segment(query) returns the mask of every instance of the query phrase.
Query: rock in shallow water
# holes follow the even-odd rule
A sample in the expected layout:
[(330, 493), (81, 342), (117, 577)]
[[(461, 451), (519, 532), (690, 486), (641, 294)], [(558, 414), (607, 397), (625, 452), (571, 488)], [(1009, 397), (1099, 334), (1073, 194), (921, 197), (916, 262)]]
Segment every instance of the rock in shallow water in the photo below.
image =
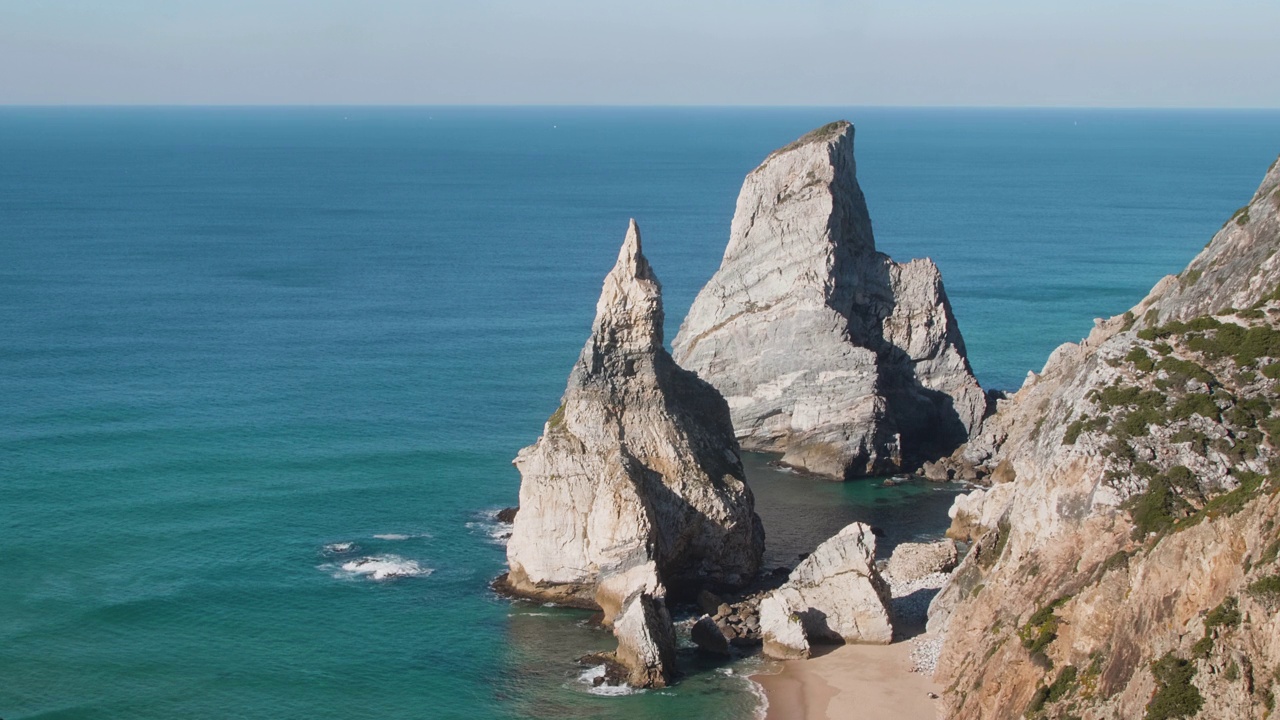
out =
[(691, 639), (702, 651), (715, 655), (728, 656), (730, 652), (729, 641), (711, 616), (704, 614), (694, 624), (691, 629)]

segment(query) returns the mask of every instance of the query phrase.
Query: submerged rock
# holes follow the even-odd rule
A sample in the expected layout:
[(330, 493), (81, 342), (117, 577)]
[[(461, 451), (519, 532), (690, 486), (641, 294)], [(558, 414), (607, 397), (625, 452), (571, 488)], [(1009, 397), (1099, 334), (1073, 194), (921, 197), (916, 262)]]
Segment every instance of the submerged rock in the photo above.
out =
[(677, 366), (663, 346), (661, 287), (642, 251), (639, 231), (633, 220), (613, 270), (606, 277), (590, 337), (572, 371), (560, 408), (546, 422), (542, 437), (514, 460), (521, 474), (520, 501), (507, 551), (509, 571), (501, 588), (518, 596), (602, 609), (620, 639), (619, 660), (627, 664), (637, 685), (668, 681), (662, 624), (671, 623), (662, 601), (667, 588), (689, 598), (705, 587), (734, 589), (751, 580), (759, 570), (763, 546), (763, 530), (745, 479), (726, 403), (713, 387)]
[(890, 589), (875, 567), (874, 559), (876, 542), (869, 526), (854, 522), (823, 543), (807, 558), (794, 569), (785, 584), (761, 600), (759, 624), (763, 637), (765, 654), (778, 659), (808, 658), (813, 643), (856, 643), (887, 644), (892, 641), (893, 631), (889, 608)]
[(813, 473), (840, 478), (889, 472), (949, 453), (975, 430), (985, 413), (986, 399), (967, 362), (964, 344), (936, 266), (927, 258), (901, 264), (876, 251), (869, 216), (855, 173), (852, 125), (840, 121), (820, 128), (773, 154), (747, 176), (738, 199), (730, 237), (720, 268), (697, 296), (673, 344), (675, 359), (717, 387), (727, 397), (737, 435), (745, 449), (783, 453), (783, 463)]

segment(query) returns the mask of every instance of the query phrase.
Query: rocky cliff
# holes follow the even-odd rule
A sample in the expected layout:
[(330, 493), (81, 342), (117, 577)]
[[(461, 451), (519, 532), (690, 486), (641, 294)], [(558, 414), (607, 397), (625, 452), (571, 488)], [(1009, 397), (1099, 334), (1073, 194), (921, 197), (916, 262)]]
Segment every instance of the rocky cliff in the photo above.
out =
[(737, 435), (744, 448), (783, 453), (783, 462), (808, 471), (840, 478), (895, 470), (951, 452), (980, 423), (987, 402), (968, 365), (962, 339), (935, 265), (927, 259), (901, 264), (876, 251), (868, 211), (855, 174), (852, 125), (842, 121), (823, 127), (776, 151), (747, 176), (738, 199), (729, 240), (720, 269), (697, 296), (674, 342), (675, 359), (719, 389), (728, 401)]
[(758, 572), (763, 548), (763, 530), (744, 476), (726, 402), (714, 388), (676, 365), (663, 346), (661, 287), (642, 251), (639, 230), (632, 221), (614, 269), (606, 276), (590, 337), (572, 371), (561, 405), (547, 422), (538, 442), (520, 452), (515, 462), (521, 474), (520, 501), (507, 551), (510, 572), (499, 585), (511, 594), (602, 610), (621, 640), (618, 658), (629, 667), (633, 684), (660, 685), (670, 678), (670, 668), (661, 667), (669, 655), (670, 620), (662, 603), (667, 590), (688, 596), (703, 588), (735, 588), (749, 581)]
[(1206, 718), (1260, 718), (1272, 715), (1280, 682), (1280, 358), (1280, 173), (1274, 164), (1259, 189), (1180, 275), (1163, 279), (1134, 310), (1099, 324), (1085, 341), (1061, 347), (952, 459), (957, 464), (978, 469), (992, 486), (957, 501), (951, 534), (975, 543), (931, 609), (930, 630), (946, 635), (937, 673), (951, 717)]

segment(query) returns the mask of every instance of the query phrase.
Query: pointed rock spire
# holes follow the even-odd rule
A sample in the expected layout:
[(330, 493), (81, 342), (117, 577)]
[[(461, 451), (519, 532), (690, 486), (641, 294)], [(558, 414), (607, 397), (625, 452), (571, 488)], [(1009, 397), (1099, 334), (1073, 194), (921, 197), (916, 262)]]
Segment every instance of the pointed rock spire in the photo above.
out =
[(642, 251), (640, 232), (636, 221), (632, 219), (614, 267), (605, 278), (603, 289), (599, 299), (589, 349), (597, 356), (612, 354), (628, 355), (639, 354), (655, 354), (662, 349), (664, 315), (661, 297), (661, 286)]
[(757, 574), (763, 549), (763, 530), (745, 481), (726, 402), (714, 388), (676, 365), (663, 346), (661, 287), (642, 252), (639, 229), (632, 221), (614, 267), (605, 278), (592, 333), (570, 375), (561, 406), (546, 423), (541, 439), (518, 454), (515, 463), (521, 474), (520, 505), (507, 549), (509, 573), (499, 586), (512, 594), (602, 610), (620, 639), (618, 658), (634, 684), (659, 685), (671, 678), (670, 618), (662, 606), (667, 589), (683, 594), (709, 588), (738, 588)]

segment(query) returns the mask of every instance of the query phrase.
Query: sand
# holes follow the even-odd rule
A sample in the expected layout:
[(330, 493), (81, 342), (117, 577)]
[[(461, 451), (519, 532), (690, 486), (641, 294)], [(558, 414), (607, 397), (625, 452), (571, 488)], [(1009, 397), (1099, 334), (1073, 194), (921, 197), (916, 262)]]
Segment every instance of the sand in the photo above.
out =
[(930, 698), (929, 693), (940, 694), (940, 690), (926, 675), (911, 672), (909, 657), (911, 642), (905, 641), (886, 646), (858, 645), (840, 646), (821, 656), (807, 660), (782, 662), (782, 670), (776, 674), (752, 676), (763, 688), (769, 704), (766, 720), (936, 720), (938, 701)]

